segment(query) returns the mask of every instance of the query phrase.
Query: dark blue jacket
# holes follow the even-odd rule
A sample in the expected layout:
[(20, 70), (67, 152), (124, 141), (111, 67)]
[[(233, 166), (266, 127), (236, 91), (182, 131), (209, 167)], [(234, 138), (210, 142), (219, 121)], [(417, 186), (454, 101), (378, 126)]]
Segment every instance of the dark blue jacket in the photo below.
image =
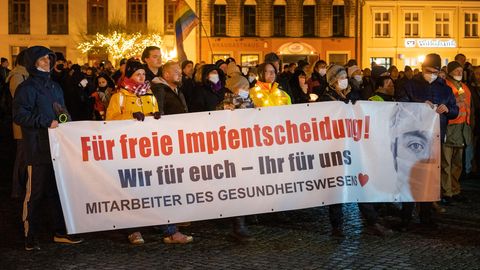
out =
[(459, 108), (456, 104), (455, 98), (450, 87), (446, 85), (445, 81), (438, 77), (434, 82), (430, 84), (424, 79), (422, 74), (418, 74), (404, 84), (402, 89), (398, 92), (404, 93), (404, 97), (400, 97), (399, 101), (404, 102), (419, 102), (423, 103), (429, 101), (438, 105), (445, 104), (449, 111), (440, 115), (440, 124), (442, 143), (445, 137), (447, 124), (449, 119), (455, 119), (458, 115)]
[(46, 164), (51, 163), (50, 151), (48, 135), (48, 128), (53, 120), (57, 120), (57, 114), (54, 110), (53, 105), (56, 102), (65, 108), (63, 93), (60, 86), (50, 79), (50, 73), (37, 70), (35, 63), (39, 58), (49, 54), (51, 69), (55, 63), (55, 54), (47, 48), (39, 46), (28, 48), (26, 53), (27, 61), (26, 67), (30, 75), (29, 78), (18, 86), (13, 102), (13, 118), (14, 122), (21, 126), (27, 155), (27, 164), (31, 165)]

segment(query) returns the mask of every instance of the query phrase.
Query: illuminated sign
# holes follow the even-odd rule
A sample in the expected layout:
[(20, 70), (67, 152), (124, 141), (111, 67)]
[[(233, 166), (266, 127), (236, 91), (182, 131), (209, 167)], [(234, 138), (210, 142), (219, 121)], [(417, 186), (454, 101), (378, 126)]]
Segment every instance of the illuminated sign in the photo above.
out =
[(405, 39), (405, 47), (408, 48), (413, 48), (417, 47), (422, 48), (456, 48), (457, 46), (456, 41), (453, 39), (444, 40), (432, 39)]

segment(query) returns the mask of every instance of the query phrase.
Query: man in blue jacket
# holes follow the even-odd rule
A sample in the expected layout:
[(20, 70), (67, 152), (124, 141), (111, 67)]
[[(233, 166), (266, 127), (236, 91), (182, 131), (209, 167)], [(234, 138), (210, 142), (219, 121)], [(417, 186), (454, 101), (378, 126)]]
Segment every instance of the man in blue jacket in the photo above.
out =
[(25, 249), (29, 251), (40, 249), (37, 239), (40, 224), (39, 219), (41, 212), (40, 206), (43, 198), (49, 202), (49, 209), (52, 213), (54, 229), (54, 242), (74, 244), (82, 242), (82, 239), (77, 239), (67, 235), (53, 168), (50, 152), (48, 133), (48, 128), (56, 128), (60, 123), (70, 120), (64, 104), (63, 93), (59, 85), (50, 79), (50, 73), (55, 63), (55, 54), (47, 48), (40, 46), (35, 46), (28, 49), (25, 54), (27, 71), (30, 75), (28, 79), (19, 85), (13, 101), (13, 121), (21, 127), (24, 138), (28, 169), (28, 179), (24, 204), (23, 216), (25, 237)]
[[(409, 81), (404, 84), (403, 88), (399, 92), (405, 95), (398, 100), (405, 102), (420, 102), (429, 104), (440, 116), (440, 122), (441, 144), (445, 139), (446, 131), (448, 120), (456, 118), (459, 110), (454, 96), (450, 87), (448, 87), (443, 79), (438, 77), (441, 67), (441, 57), (437, 54), (428, 54), (422, 64), (422, 73), (417, 74)], [(420, 219), (421, 223), (430, 227), (437, 227), (432, 218), (432, 203), (428, 202), (420, 203)], [(402, 211), (402, 230), (406, 230), (411, 220), (414, 203), (404, 203)]]

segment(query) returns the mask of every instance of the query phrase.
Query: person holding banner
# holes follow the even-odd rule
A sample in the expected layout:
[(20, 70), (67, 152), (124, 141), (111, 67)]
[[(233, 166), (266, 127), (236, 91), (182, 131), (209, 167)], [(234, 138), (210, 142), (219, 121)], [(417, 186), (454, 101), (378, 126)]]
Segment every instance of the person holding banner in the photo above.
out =
[[(152, 115), (156, 119), (160, 119), (161, 115), (158, 108), (158, 103), (155, 97), (151, 92), (148, 81), (145, 80), (145, 66), (135, 59), (128, 59), (125, 71), (125, 76), (120, 84), (120, 90), (112, 96), (107, 111), (106, 120), (119, 120), (136, 119), (139, 121), (143, 121), (146, 115)], [(168, 244), (174, 243), (178, 243), (182, 244), (192, 242), (194, 237), (184, 235), (178, 231), (176, 225), (171, 224), (166, 226), (164, 233), (165, 235), (163, 241)], [(144, 240), (141, 233), (137, 231), (129, 234), (128, 238), (131, 244), (143, 244)]]
[[(249, 108), (254, 108), (254, 104), (249, 97), (249, 83), (247, 79), (239, 73), (233, 73), (231, 77), (227, 81), (226, 88), (227, 86), (227, 91), (225, 94), (224, 100), (217, 106), (217, 110), (231, 110)], [(233, 230), (231, 236), (236, 240), (240, 242), (250, 242), (256, 240), (251, 235), (247, 228), (245, 220), (245, 216), (233, 217)]]
[[(331, 65), (327, 70), (327, 81), (328, 85), (326, 90), (320, 98), (321, 101), (341, 101), (347, 103), (351, 101), (353, 103), (360, 97), (351, 93), (347, 77), (347, 72), (344, 67), (337, 65)], [(373, 235), (384, 236), (391, 234), (391, 231), (378, 223), (378, 215), (372, 203), (359, 203), (358, 206), (361, 212), (367, 221), (367, 225), (366, 232)], [(332, 229), (332, 236), (341, 238), (345, 237), (343, 230), (343, 210), (342, 208), (343, 204), (335, 204), (329, 206), (329, 216)]]
[(146, 115), (154, 116), (155, 119), (159, 119), (160, 115), (156, 98), (152, 93), (150, 89), (150, 83), (145, 80), (146, 74), (144, 66), (138, 61), (132, 58), (127, 61), (127, 65), (125, 71), (125, 77), (121, 81), (118, 92), (112, 95), (109, 105), (107, 109), (106, 120), (125, 120), (134, 118), (140, 121), (144, 120)]
[[(440, 115), (440, 140), (443, 145), (445, 139), (448, 120), (457, 118), (459, 110), (452, 91), (446, 84), (444, 80), (438, 77), (441, 67), (441, 57), (437, 54), (428, 54), (422, 64), (422, 72), (414, 76), (412, 80), (408, 81), (399, 92), (404, 94), (399, 101), (410, 102), (422, 102), (426, 103)], [(420, 205), (420, 222), (430, 228), (436, 228), (436, 224), (433, 220), (432, 216), (433, 204), (430, 202), (422, 202)], [(412, 213), (414, 208), (414, 203), (404, 203), (402, 209), (402, 222), (399, 230), (405, 231), (409, 229), (412, 217)]]
[(56, 128), (61, 123), (68, 121), (70, 117), (64, 106), (63, 92), (58, 84), (52, 81), (50, 73), (55, 63), (55, 54), (47, 48), (42, 46), (34, 46), (27, 49), (25, 56), (25, 66), (30, 75), (28, 79), (18, 86), (13, 102), (13, 121), (21, 127), (25, 146), (28, 176), (23, 213), (25, 248), (28, 251), (41, 250), (37, 238), (40, 228), (41, 203), (44, 198), (48, 201), (54, 227), (54, 233), (53, 242), (60, 243), (76, 244), (84, 241), (82, 239), (67, 235), (61, 204), (55, 179), (49, 144), (48, 128)]

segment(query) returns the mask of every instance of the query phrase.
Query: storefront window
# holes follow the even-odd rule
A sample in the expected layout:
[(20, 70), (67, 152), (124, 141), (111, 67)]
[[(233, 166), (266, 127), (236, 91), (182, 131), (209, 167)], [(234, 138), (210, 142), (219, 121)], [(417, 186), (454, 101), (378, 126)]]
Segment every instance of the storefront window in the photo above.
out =
[(333, 53), (328, 55), (328, 63), (331, 64), (335, 64), (342, 65), (342, 66), (346, 64), (348, 60), (348, 54), (344, 53)]
[(383, 66), (388, 69), (392, 64), (392, 58), (388, 57), (371, 57), (370, 60), (371, 63), (374, 62), (378, 65)]
[(219, 60), (225, 60), (230, 57), (230, 54), (213, 54), (212, 57), (212, 63), (214, 63)]
[(241, 66), (244, 67), (254, 67), (259, 64), (259, 55), (257, 54), (242, 54), (241, 57)]

